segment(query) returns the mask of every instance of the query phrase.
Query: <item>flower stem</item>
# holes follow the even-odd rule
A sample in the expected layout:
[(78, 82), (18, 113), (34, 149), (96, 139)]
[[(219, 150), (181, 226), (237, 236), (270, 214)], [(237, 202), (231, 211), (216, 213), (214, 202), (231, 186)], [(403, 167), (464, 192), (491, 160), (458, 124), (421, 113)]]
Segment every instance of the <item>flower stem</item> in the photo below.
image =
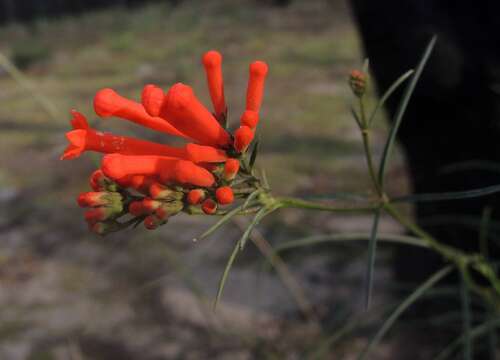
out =
[(334, 206), (322, 203), (304, 200), (296, 198), (286, 197), (280, 197), (275, 199), (280, 205), (280, 207), (285, 208), (295, 208), (308, 209), (333, 212), (350, 213), (373, 212), (377, 207), (376, 205), (364, 206), (354, 206), (344, 207)]
[(369, 129), (363, 128), (361, 130), (364, 149), (369, 172), (372, 183), (379, 197), (383, 197), (383, 193), (376, 176), (371, 149), (370, 142)]

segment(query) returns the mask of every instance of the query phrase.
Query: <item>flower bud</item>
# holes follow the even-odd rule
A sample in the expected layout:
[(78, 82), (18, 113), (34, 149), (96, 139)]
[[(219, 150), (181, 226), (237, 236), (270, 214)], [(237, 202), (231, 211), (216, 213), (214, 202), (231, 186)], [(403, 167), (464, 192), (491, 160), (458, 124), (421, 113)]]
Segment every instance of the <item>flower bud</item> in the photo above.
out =
[(252, 141), (254, 137), (254, 133), (250, 127), (246, 126), (241, 126), (241, 127), (237, 129), (234, 135), (235, 138), (234, 143), (234, 148), (239, 152), (245, 152)]
[(155, 210), (155, 213), (154, 213), (157, 218), (161, 220), (165, 220), (169, 217), (173, 216), (180, 212), (184, 208), (184, 204), (180, 201), (170, 201), (172, 202), (167, 202), (162, 204), (159, 208)]
[(151, 215), (148, 215), (144, 220), (144, 225), (146, 229), (150, 230), (154, 230), (159, 226), (160, 222), (158, 219)]
[(148, 213), (152, 213), (162, 205), (162, 202), (148, 198), (144, 198), (142, 201), (142, 205), (145, 212)]
[(96, 169), (91, 175), (89, 179), (89, 183), (91, 188), (95, 191), (105, 191), (105, 190), (113, 192), (118, 190), (118, 187), (116, 183), (109, 179), (105, 176), (101, 169)]
[(123, 207), (119, 206), (113, 207), (100, 207), (92, 208), (86, 211), (84, 215), (86, 221), (91, 224), (97, 222), (103, 221), (112, 218), (117, 215), (121, 213)]
[(179, 200), (183, 198), (184, 194), (181, 192), (176, 191), (165, 186), (157, 182), (153, 182), (150, 186), (149, 188), (149, 192), (150, 196), (154, 199)]
[(204, 200), (206, 196), (206, 192), (202, 189), (194, 189), (190, 191), (187, 196), (187, 202), (191, 205), (195, 205), (200, 203)]
[(242, 115), (240, 119), (240, 125), (250, 127), (251, 129), (255, 129), (259, 121), (259, 113), (255, 111), (250, 110), (246, 110)]
[(89, 223), (89, 230), (99, 235), (104, 236), (110, 233), (120, 230), (120, 224), (115, 221), (104, 221), (106, 222), (101, 222)]
[(352, 70), (349, 76), (349, 84), (354, 94), (358, 97), (362, 97), (364, 94), (366, 90), (367, 82), (367, 76), (364, 72), (357, 70)]
[(134, 201), (129, 204), (128, 211), (131, 215), (136, 216), (141, 216), (147, 213), (147, 212), (142, 203), (142, 201)]
[(160, 113), (161, 108), (165, 95), (162, 89), (152, 84), (147, 84), (143, 89), (141, 96), (141, 101), (147, 113), (151, 116), (157, 117)]
[(249, 71), (249, 79), (247, 89), (246, 110), (254, 111), (258, 113), (261, 106), (264, 93), (264, 89), (265, 79), (268, 71), (268, 67), (266, 63), (261, 61), (256, 61), (250, 64)]
[(222, 205), (226, 205), (230, 204), (234, 201), (234, 197), (233, 190), (228, 186), (224, 186), (219, 188), (216, 190), (216, 198), (218, 203)]
[(224, 86), (221, 66), (222, 62), (222, 55), (218, 52), (213, 50), (205, 53), (202, 59), (206, 74), (209, 91), (216, 117), (219, 121), (224, 120), (227, 112), (224, 95)]
[(202, 205), (202, 209), (205, 214), (210, 215), (214, 214), (217, 210), (217, 204), (214, 200), (210, 199), (205, 199)]
[(120, 194), (115, 192), (86, 192), (80, 194), (77, 200), (80, 207), (89, 207), (108, 206), (112, 206), (116, 204), (121, 202), (122, 198)]
[(229, 181), (233, 180), (236, 176), (239, 170), (240, 165), (239, 160), (233, 158), (229, 158), (225, 163), (224, 168), (223, 178), (224, 180)]

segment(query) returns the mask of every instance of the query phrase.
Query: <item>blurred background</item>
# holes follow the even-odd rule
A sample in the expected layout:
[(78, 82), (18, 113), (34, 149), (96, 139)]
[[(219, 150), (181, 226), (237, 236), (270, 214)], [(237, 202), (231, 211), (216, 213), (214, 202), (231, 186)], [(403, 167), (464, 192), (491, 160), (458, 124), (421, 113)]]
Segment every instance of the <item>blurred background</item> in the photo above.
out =
[[(349, 109), (354, 100), (347, 83), (348, 73), (363, 64), (361, 44), (348, 4), (343, 0), (294, 1), (286, 6), (279, 1), (264, 0), (172, 1), (76, 1), (4, 0), (0, 2), (0, 242), (0, 359), (14, 360), (107, 359), (303, 359), (308, 358), (353, 359), (401, 297), (390, 267), (393, 247), (381, 245), (377, 260), (372, 311), (362, 312), (363, 279), (365, 268), (366, 243), (314, 246), (284, 253), (285, 269), (278, 274), (268, 266), (259, 248), (250, 245), (234, 265), (216, 313), (212, 311), (218, 281), (230, 252), (248, 220), (243, 218), (230, 224), (208, 239), (197, 243), (191, 241), (215, 221), (208, 217), (177, 216), (166, 226), (151, 232), (140, 227), (103, 238), (90, 234), (75, 200), (79, 193), (88, 189), (87, 179), (100, 160), (89, 153), (74, 161), (58, 161), (65, 147), (71, 108), (83, 112), (97, 129), (174, 144), (177, 140), (116, 119), (97, 119), (92, 110), (92, 97), (99, 88), (112, 87), (124, 96), (139, 100), (142, 87), (149, 82), (166, 88), (179, 80), (192, 86), (205, 104), (210, 104), (200, 57), (206, 50), (217, 49), (224, 55), (223, 67), (230, 124), (236, 126), (243, 109), (249, 62), (264, 59), (270, 67), (259, 132), (261, 147), (257, 166), (266, 169), (274, 193), (303, 196), (340, 192), (369, 192), (369, 188), (360, 135)], [(253, 235), (274, 245), (311, 235), (370, 231), (371, 216), (355, 217), (287, 210), (268, 217)], [(405, 359), (428, 358), (429, 335), (420, 331), (433, 322), (440, 323), (440, 318), (403, 321), (375, 351), (372, 359)], [(404, 160), (398, 152), (389, 171), (391, 194), (406, 194), (409, 190)], [(382, 115), (376, 122), (374, 133), (375, 155), (381, 152), (387, 127)], [(381, 232), (396, 233), (402, 230), (388, 219), (382, 219)], [(24, 76), (9, 68), (11, 61)], [(377, 99), (372, 93), (370, 106)]]

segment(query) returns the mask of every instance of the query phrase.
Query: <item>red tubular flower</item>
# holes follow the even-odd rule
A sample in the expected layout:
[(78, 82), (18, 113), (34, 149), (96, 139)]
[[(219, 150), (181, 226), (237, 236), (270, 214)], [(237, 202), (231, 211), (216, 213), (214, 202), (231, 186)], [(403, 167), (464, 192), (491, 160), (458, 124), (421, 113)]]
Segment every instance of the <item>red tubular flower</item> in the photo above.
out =
[(210, 199), (207, 199), (203, 202), (202, 207), (202, 211), (206, 214), (210, 215), (214, 214), (217, 210), (217, 204), (214, 200)]
[(246, 151), (248, 147), (252, 141), (254, 137), (254, 133), (250, 127), (246, 126), (240, 126), (235, 132), (234, 136), (235, 138), (234, 142), (234, 146), (237, 151), (242, 152)]
[(239, 170), (240, 165), (239, 160), (233, 158), (229, 158), (226, 162), (224, 166), (224, 171), (223, 176), (224, 180), (229, 181), (233, 180), (236, 176)]
[(144, 108), (148, 114), (154, 117), (158, 117), (160, 113), (161, 108), (165, 95), (162, 89), (152, 84), (147, 84), (143, 89), (141, 96), (141, 101)]
[(251, 64), (249, 68), (250, 72), (247, 90), (246, 105), (246, 110), (254, 111), (258, 113), (260, 109), (263, 97), (265, 80), (268, 71), (268, 67), (266, 63), (261, 61), (256, 61)]
[[(110, 133), (103, 133), (90, 128), (84, 116), (76, 111), (72, 111), (73, 115), (72, 123), (75, 130), (70, 131), (66, 134), (69, 144), (61, 158), (62, 159), (72, 159), (80, 156), (83, 151), (92, 151), (104, 153), (117, 153), (127, 155), (158, 155), (182, 158), (188, 158), (184, 149), (169, 146), (156, 143), (123, 136), (116, 136)], [(75, 127), (76, 123), (78, 127)]]
[(251, 129), (255, 129), (259, 121), (259, 113), (251, 110), (246, 110), (242, 115), (240, 119), (240, 124), (243, 126), (247, 126), (251, 128)]
[(219, 188), (216, 190), (216, 198), (218, 203), (222, 205), (226, 205), (230, 204), (234, 201), (234, 197), (233, 190), (228, 186), (224, 186)]
[(209, 163), (216, 162), (214, 163), (222, 162), (226, 161), (227, 157), (226, 152), (222, 150), (210, 146), (206, 146), (190, 143), (185, 146), (186, 157), (193, 162), (198, 163)]
[(209, 187), (213, 185), (215, 181), (214, 176), (208, 171), (202, 167), (196, 165), (192, 162), (179, 159), (173, 167), (166, 167), (162, 168), (160, 175), (161, 182), (169, 182), (171, 181), (182, 184), (189, 184), (202, 187)]
[(165, 97), (161, 111), (160, 116), (170, 120), (168, 121), (180, 131), (204, 145), (209, 145), (219, 147), (224, 147), (228, 145), (230, 141), (229, 135), (221, 126), (211, 113), (206, 109), (196, 97), (190, 87), (181, 83), (177, 83), (170, 88)]
[(130, 175), (156, 175), (166, 168), (174, 168), (178, 158), (164, 157), (151, 155), (139, 156), (131, 156), (116, 154), (105, 155), (102, 161), (101, 168), (104, 174), (111, 179), (117, 180)]
[(106, 88), (97, 92), (94, 98), (94, 109), (97, 115), (101, 117), (109, 117), (114, 116), (125, 119), (149, 128), (172, 135), (177, 136), (186, 137), (186, 135), (180, 131), (170, 123), (170, 121), (165, 118), (154, 117), (149, 115), (141, 104), (118, 95), (113, 89)]
[(222, 65), (222, 57), (219, 52), (212, 50), (205, 53), (202, 59), (206, 74), (209, 91), (213, 106), (214, 106), (214, 113), (219, 121), (225, 119), (227, 111), (224, 95), (224, 89), (221, 63)]
[(206, 192), (202, 189), (194, 189), (190, 191), (187, 196), (187, 200), (189, 204), (194, 205), (200, 204), (205, 198), (206, 196)]
[(203, 168), (194, 164), (193, 162), (185, 160), (180, 160), (176, 158), (157, 156), (129, 156), (117, 154), (110, 154), (103, 157), (101, 168), (104, 174), (109, 177), (116, 180), (131, 175), (159, 175), (162, 182), (166, 183), (171, 181), (184, 184), (191, 184), (196, 186), (209, 187), (216, 181), (210, 172)]

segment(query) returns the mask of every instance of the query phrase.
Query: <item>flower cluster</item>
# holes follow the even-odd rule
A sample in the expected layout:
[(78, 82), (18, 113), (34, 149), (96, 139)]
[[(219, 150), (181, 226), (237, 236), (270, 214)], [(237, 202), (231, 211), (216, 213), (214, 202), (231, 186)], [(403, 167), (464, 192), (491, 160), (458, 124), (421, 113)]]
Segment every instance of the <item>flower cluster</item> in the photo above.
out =
[(99, 118), (118, 117), (160, 132), (184, 138), (187, 142), (183, 147), (177, 147), (98, 131), (90, 127), (82, 114), (73, 109), (71, 124), (73, 129), (66, 134), (69, 144), (60, 159), (73, 159), (88, 151), (103, 153), (101, 165), (90, 177), (90, 185), (93, 191), (80, 194), (77, 204), (86, 208), (85, 217), (91, 230), (100, 234), (106, 234), (142, 222), (147, 229), (154, 229), (167, 222), (170, 217), (182, 211), (195, 214), (199, 208), (205, 214), (221, 213), (218, 207), (231, 204), (237, 196), (245, 197), (248, 192), (238, 193), (238, 186), (247, 186), (258, 180), (251, 174), (246, 158), (246, 152), (254, 137), (263, 97), (265, 80), (268, 68), (264, 62), (256, 61), (251, 64), (246, 97), (246, 108), (240, 119), (240, 126), (232, 133), (227, 130), (227, 108), (224, 93), (222, 70), (222, 56), (216, 51), (208, 51), (202, 58), (213, 108), (213, 114), (197, 99), (191, 87), (178, 82), (165, 91), (154, 85), (146, 85), (142, 92), (140, 103), (125, 98), (108, 88), (98, 91), (94, 99), (94, 109)]

